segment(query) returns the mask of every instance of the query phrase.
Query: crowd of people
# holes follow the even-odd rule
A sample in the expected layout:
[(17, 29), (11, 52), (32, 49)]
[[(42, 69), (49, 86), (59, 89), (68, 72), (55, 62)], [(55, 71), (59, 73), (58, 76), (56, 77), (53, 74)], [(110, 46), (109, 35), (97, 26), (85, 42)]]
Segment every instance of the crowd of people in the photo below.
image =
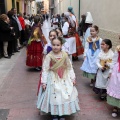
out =
[(99, 27), (93, 24), (93, 20), (92, 16), (90, 12), (81, 16), (82, 19), (79, 25), (75, 15), (72, 7), (69, 7), (67, 12), (66, 12), (61, 15), (52, 15), (51, 20), (51, 27), (52, 29), (49, 33), (49, 41), (46, 41), (46, 39), (41, 28), (45, 20), (48, 20), (49, 16), (47, 15), (38, 15), (30, 17), (26, 15), (22, 16), (22, 14), (16, 15), (16, 9), (14, 8), (6, 14), (0, 15), (0, 55), (4, 55), (5, 58), (10, 58), (15, 52), (19, 52), (20, 47), (27, 43), (27, 50), (26, 65), (34, 68), (38, 71), (40, 71), (40, 79), (37, 92), (38, 96), (37, 107), (41, 112), (46, 113), (51, 113), (53, 120), (65, 120), (64, 115), (70, 115), (80, 110), (77, 90), (75, 86), (76, 84), (76, 78), (73, 67), (73, 60), (78, 60), (78, 57), (83, 54), (84, 58), (83, 64), (80, 68), (83, 72), (83, 76), (89, 78), (91, 81), (90, 85), (95, 93), (98, 94), (101, 100), (106, 100), (108, 104), (114, 107), (112, 113), (112, 117), (117, 117), (118, 113), (118, 108), (120, 108), (120, 62), (120, 45), (117, 46), (115, 52), (112, 51), (112, 41), (109, 39), (103, 39), (98, 36), (99, 31)]
[[(103, 39), (98, 36), (99, 31), (99, 27), (93, 24), (93, 19), (91, 13), (88, 11), (86, 15), (82, 15), (82, 20), (78, 26), (77, 19), (73, 11), (72, 7), (69, 7), (67, 12), (65, 12), (60, 18), (60, 22), (57, 15), (52, 16), (51, 21), (51, 25), (52, 29), (49, 33), (49, 42), (47, 42), (42, 32), (40, 22), (36, 19), (35, 25), (32, 29), (32, 33), (28, 43), (27, 52), (27, 60), (26, 64), (29, 66), (34, 67), (38, 70), (40, 70), (40, 79), (38, 87), (38, 96), (37, 107), (41, 112), (46, 113), (51, 113), (53, 120), (65, 120), (64, 115), (70, 115), (80, 110), (77, 90), (75, 86), (76, 84), (76, 78), (73, 67), (73, 60), (77, 60), (79, 55), (83, 54), (84, 58), (83, 64), (80, 68), (83, 72), (83, 76), (89, 78), (91, 81), (90, 85), (95, 93), (100, 97), (100, 100), (106, 100), (108, 104), (114, 107), (112, 113), (112, 117), (117, 117), (118, 113), (118, 108), (120, 108), (120, 86), (119, 82), (120, 72), (119, 74), (120, 68), (120, 46), (116, 47), (115, 54), (112, 50), (112, 43), (110, 39)], [(84, 40), (83, 45), (81, 44)]]
[[(10, 59), (12, 55), (16, 54), (15, 53), (20, 51), (20, 49), (27, 45), (27, 43), (31, 34), (31, 29), (34, 23), (34, 19), (35, 15), (31, 15), (30, 17), (29, 13), (27, 16), (26, 13), (21, 13), (17, 14), (17, 12), (16, 8), (12, 8), (11, 10), (6, 13), (8, 14), (1, 14), (0, 17), (0, 58), (2, 58), (2, 57)], [(39, 15), (40, 21), (42, 23), (43, 23), (42, 19), (42, 15)]]

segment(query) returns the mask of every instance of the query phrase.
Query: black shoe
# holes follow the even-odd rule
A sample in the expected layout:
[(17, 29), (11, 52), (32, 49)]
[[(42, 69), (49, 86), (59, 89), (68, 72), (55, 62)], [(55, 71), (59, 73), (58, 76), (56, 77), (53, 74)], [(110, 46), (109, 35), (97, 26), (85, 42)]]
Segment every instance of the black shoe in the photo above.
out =
[(35, 70), (40, 71), (41, 71), (41, 68), (37, 67), (36, 66)]
[(12, 57), (10, 56), (4, 56), (4, 58), (6, 58), (10, 59)]
[(18, 50), (14, 51), (17, 52), (21, 52)]

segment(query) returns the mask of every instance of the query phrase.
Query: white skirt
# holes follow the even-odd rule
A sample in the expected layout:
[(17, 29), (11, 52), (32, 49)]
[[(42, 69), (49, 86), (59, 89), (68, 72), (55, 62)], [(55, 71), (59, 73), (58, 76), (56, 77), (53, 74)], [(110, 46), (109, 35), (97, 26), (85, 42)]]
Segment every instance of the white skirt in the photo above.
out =
[(69, 48), (68, 53), (69, 54), (71, 54), (69, 55), (76, 53), (76, 41), (75, 37), (71, 37), (69, 38), (65, 38), (66, 41), (68, 45), (68, 50)]

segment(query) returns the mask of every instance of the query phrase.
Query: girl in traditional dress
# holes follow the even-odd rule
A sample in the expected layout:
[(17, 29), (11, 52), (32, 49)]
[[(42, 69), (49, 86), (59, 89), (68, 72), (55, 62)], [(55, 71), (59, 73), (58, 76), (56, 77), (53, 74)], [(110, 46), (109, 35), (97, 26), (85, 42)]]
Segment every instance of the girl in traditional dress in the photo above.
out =
[(62, 29), (63, 35), (63, 36), (65, 39), (68, 45), (69, 49), (68, 53), (71, 61), (72, 61), (72, 54), (76, 53), (76, 42), (75, 35), (76, 27), (74, 26), (76, 26), (74, 21), (70, 15), (70, 14), (71, 13), (68, 12), (64, 13), (64, 14), (66, 22), (64, 24)]
[[(52, 51), (52, 40), (58, 37), (58, 35), (62, 38), (61, 34), (62, 36), (62, 34), (59, 33), (55, 30), (51, 30), (49, 33), (49, 40), (50, 40), (45, 46), (43, 52), (43, 62), (45, 58), (48, 53)], [(63, 43), (62, 47), (62, 51), (66, 51), (64, 52), (68, 53), (68, 49), (66, 45), (68, 44), (64, 43), (64, 39), (61, 40), (63, 40), (62, 43)], [(41, 78), (42, 70), (40, 73), (40, 79), (38, 84), (38, 88), (37, 95), (38, 95), (41, 82)]]
[(45, 46), (43, 51), (44, 57), (51, 51), (52, 51), (52, 43), (51, 43), (53, 39), (57, 38), (58, 36), (57, 31), (56, 33), (56, 29), (55, 31), (54, 29), (50, 31), (49, 34), (49, 41)]
[(85, 46), (85, 44), (88, 37), (91, 36), (90, 33), (90, 29), (93, 24), (94, 20), (93, 22), (93, 18), (90, 12), (87, 12), (86, 15), (85, 23), (84, 30), (85, 28), (85, 33), (83, 41), (84, 48)]
[(58, 28), (58, 25), (59, 23), (57, 15), (54, 15), (53, 21), (52, 24), (53, 22), (53, 27), (54, 29)]
[(83, 74), (83, 76), (91, 79), (91, 83), (90, 86), (93, 86), (94, 80), (97, 72), (98, 66), (96, 64), (96, 59), (101, 49), (100, 47), (101, 45), (102, 39), (99, 37), (98, 36), (99, 28), (95, 25), (93, 26), (92, 26), (90, 30), (91, 36), (89, 37), (88, 38), (85, 45), (84, 57), (84, 61), (80, 69), (84, 71)]
[[(49, 41), (50, 39), (49, 43), (46, 44), (43, 51), (44, 56), (47, 55), (51, 50), (52, 52), (52, 41), (53, 39), (59, 37), (57, 36), (62, 37), (62, 33), (59, 32), (61, 31), (58, 32), (59, 29), (54, 30), (54, 29), (50, 31), (49, 34)], [(68, 54), (68, 48), (67, 43), (64, 42), (64, 38), (63, 41), (64, 44), (62, 46), (62, 50), (67, 52)]]
[(62, 49), (68, 53), (69, 49), (68, 43), (66, 41), (63, 37), (62, 29), (60, 28), (56, 28), (56, 32), (58, 33), (58, 37), (62, 37), (63, 40), (62, 45), (63, 46)]
[(116, 48), (113, 59), (110, 71), (109, 79), (110, 78), (108, 82), (107, 91), (107, 103), (112, 106), (114, 107), (112, 114), (113, 117), (117, 117), (118, 113), (118, 108), (120, 108), (120, 46), (119, 44)]
[(108, 79), (109, 74), (110, 66), (112, 62), (112, 59), (114, 54), (112, 50), (111, 51), (112, 45), (112, 44), (111, 40), (107, 39), (104, 39), (101, 44), (101, 49), (102, 49), (98, 56), (96, 63), (97, 63), (98, 69), (97, 75), (96, 78), (95, 89), (94, 89), (97, 94), (100, 93), (100, 97), (102, 100), (106, 98), (106, 90)]
[(27, 56), (26, 65), (31, 67), (35, 67), (36, 70), (41, 70), (43, 56), (42, 52), (43, 54), (43, 48), (46, 42), (45, 39), (41, 39), (43, 38), (42, 36), (42, 32), (40, 24), (39, 17), (35, 17), (34, 21), (35, 23), (33, 26), (31, 36), (28, 42), (27, 51)]
[(63, 115), (70, 115), (80, 110), (78, 102), (78, 93), (75, 86), (74, 86), (76, 83), (76, 79), (74, 71), (72, 65), (66, 52), (62, 51), (61, 52), (62, 46), (62, 40), (61, 38), (57, 38), (52, 40), (52, 50), (45, 58), (43, 65), (43, 69), (41, 81), (42, 85), (41, 85), (38, 97), (37, 106), (37, 107), (40, 111), (45, 113), (49, 113), (53, 116), (53, 120), (58, 120), (58, 115), (60, 118), (59, 120), (65, 120), (63, 117)]
[(75, 32), (76, 46), (76, 53), (73, 54), (72, 57), (73, 55), (73, 60), (78, 60), (78, 56), (83, 54), (84, 50), (82, 43), (82, 42), (79, 35), (77, 31), (78, 27), (78, 22), (76, 16), (74, 14), (73, 8), (72, 7), (68, 7), (68, 11), (70, 14), (70, 15), (75, 23), (76, 26), (74, 27), (76, 27)]

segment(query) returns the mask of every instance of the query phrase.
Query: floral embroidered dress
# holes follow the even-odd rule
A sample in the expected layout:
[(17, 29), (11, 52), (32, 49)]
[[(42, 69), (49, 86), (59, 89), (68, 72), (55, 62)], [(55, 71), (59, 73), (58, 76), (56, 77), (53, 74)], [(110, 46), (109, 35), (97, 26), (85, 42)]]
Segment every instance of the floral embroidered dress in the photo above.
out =
[(53, 52), (51, 51), (45, 58), (43, 65), (43, 69), (41, 81), (42, 84), (46, 84), (47, 86), (45, 92), (42, 88), (42, 85), (40, 88), (38, 96), (37, 107), (41, 112), (47, 113), (51, 113), (51, 115), (60, 115), (58, 116), (66, 115), (70, 115), (80, 110), (78, 102), (78, 93), (75, 87), (74, 85), (73, 87), (73, 82), (75, 79), (75, 74), (72, 67), (71, 63), (66, 52), (61, 51), (61, 55), (59, 56), (55, 56)]
[(110, 71), (111, 75), (111, 79), (110, 77), (109, 82), (107, 88), (107, 95), (108, 93), (107, 98), (107, 103), (113, 106), (120, 108), (120, 45), (118, 46), (117, 46), (113, 59)]
[(97, 57), (100, 52), (101, 48), (100, 46), (102, 41), (102, 39), (98, 37), (94, 38), (89, 37), (86, 42), (84, 54), (84, 57), (86, 57), (80, 69), (84, 71), (83, 74), (83, 76), (88, 77), (86, 78), (94, 79), (95, 76), (97, 72), (98, 67), (96, 63), (96, 61)]

